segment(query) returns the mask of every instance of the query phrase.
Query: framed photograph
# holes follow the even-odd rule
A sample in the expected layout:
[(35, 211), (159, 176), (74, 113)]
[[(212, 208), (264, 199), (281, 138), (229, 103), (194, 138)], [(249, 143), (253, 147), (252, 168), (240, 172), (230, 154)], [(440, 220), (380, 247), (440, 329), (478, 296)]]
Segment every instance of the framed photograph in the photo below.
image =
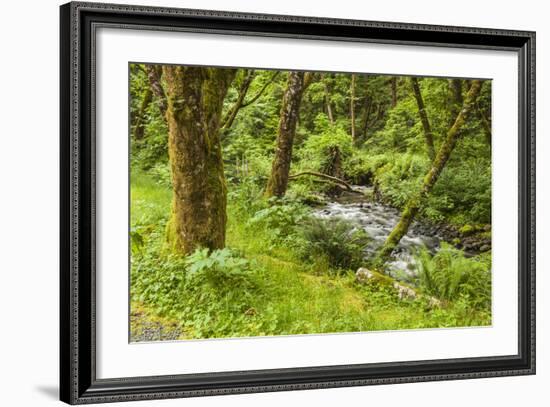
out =
[(61, 176), (61, 325), (61, 401), (76, 404), (517, 375), (535, 374), (535, 33), (504, 30), (72, 2), (61, 6)]

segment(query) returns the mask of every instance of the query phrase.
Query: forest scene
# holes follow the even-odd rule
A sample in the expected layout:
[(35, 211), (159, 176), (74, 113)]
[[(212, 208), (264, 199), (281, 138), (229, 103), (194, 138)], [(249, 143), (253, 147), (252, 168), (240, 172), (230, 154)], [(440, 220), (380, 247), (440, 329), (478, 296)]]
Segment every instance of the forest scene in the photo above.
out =
[(131, 342), (375, 331), (384, 330), (488, 326), (491, 322), (491, 80), (401, 76), (360, 73), (313, 72), (130, 63), (129, 67), (130, 119), (130, 305), (129, 326)]

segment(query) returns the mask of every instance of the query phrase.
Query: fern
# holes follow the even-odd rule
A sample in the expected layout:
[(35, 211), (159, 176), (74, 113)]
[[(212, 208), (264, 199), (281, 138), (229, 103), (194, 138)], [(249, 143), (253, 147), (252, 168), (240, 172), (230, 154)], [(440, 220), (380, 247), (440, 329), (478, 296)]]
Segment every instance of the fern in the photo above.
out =
[(487, 257), (466, 258), (462, 252), (444, 243), (441, 249), (433, 258), (426, 249), (421, 250), (418, 255), (419, 272), (418, 277), (419, 286), (427, 293), (440, 299), (448, 301), (454, 301), (465, 296), (474, 307), (486, 309), (491, 306), (491, 283), (490, 262)]
[(370, 240), (366, 232), (356, 227), (350, 222), (340, 218), (321, 219), (317, 218), (312, 218), (303, 226), (302, 233), (307, 243), (303, 257), (311, 259), (316, 257), (323, 256), (327, 259), (330, 265), (342, 269), (347, 269), (359, 267), (361, 265), (366, 247)]

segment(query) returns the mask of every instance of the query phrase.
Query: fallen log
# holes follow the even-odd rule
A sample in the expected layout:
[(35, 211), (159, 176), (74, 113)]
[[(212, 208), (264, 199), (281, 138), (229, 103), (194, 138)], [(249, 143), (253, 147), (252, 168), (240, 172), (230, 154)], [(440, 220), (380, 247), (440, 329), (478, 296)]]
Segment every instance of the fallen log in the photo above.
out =
[(352, 188), (352, 187), (349, 183), (339, 178), (331, 176), (326, 174), (310, 171), (305, 171), (295, 174), (289, 176), (289, 180), (294, 179), (298, 177), (305, 176), (313, 176), (325, 179), (337, 184), (344, 186), (345, 189), (350, 192), (362, 194), (363, 193)]

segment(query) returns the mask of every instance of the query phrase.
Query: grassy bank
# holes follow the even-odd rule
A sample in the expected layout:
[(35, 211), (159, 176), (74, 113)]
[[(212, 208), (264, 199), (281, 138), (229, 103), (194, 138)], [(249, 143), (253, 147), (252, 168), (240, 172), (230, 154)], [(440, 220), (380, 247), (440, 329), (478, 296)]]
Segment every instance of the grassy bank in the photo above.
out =
[[(307, 255), (313, 247), (301, 231), (302, 225), (308, 221), (308, 207), (295, 201), (266, 202), (255, 185), (231, 185), (228, 203), (227, 249), (210, 254), (201, 250), (184, 259), (168, 253), (165, 246), (165, 229), (170, 211), (171, 191), (169, 186), (141, 172), (133, 171), (131, 183), (131, 305), (134, 315), (168, 325), (178, 332), (178, 338), (200, 338), (323, 333), (488, 325), (491, 321), (490, 306), (477, 304), (464, 290), (459, 290), (440, 306), (430, 306), (427, 295), (411, 300), (400, 300), (397, 291), (388, 284), (373, 282), (361, 285), (354, 280), (355, 260), (344, 263), (322, 255)], [(132, 335), (138, 335), (140, 319), (132, 318)]]

